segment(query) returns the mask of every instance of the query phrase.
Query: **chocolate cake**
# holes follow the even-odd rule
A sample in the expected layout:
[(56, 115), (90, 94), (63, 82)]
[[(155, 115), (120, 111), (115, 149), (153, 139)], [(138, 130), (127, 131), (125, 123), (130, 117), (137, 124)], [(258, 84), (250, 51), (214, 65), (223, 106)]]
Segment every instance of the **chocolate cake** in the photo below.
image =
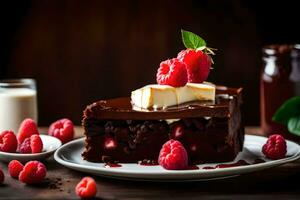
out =
[(189, 160), (190, 164), (194, 164), (232, 161), (242, 149), (244, 138), (244, 128), (241, 117), (242, 95), (242, 89), (222, 87), (216, 87), (216, 96), (215, 101), (195, 101), (169, 107), (162, 109), (152, 110), (134, 109), (131, 103), (130, 97), (120, 98), (108, 100), (101, 100), (90, 105), (85, 109), (82, 121), (86, 136), (85, 145), (85, 149), (82, 155), (85, 160), (93, 162), (107, 162), (136, 163), (143, 160), (157, 161), (160, 149), (164, 143), (170, 139), (175, 139), (180, 141), (184, 146), (189, 156)]

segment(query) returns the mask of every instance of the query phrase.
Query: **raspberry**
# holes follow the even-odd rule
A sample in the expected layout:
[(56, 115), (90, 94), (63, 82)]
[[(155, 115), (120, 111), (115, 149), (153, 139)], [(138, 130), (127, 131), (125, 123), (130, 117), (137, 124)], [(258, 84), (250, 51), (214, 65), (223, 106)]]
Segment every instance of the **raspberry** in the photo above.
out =
[(29, 138), (27, 138), (22, 142), (24, 143), (20, 144), (19, 151), (21, 153), (38, 153), (42, 152), (43, 146), (42, 140), (41, 139), (39, 135), (33, 135)]
[(3, 131), (0, 135), (0, 151), (7, 152), (16, 152), (18, 144), (15, 134), (11, 131)]
[(78, 196), (82, 198), (91, 198), (95, 196), (97, 192), (97, 188), (96, 183), (94, 179), (90, 177), (84, 177), (76, 186), (75, 191)]
[(24, 167), (22, 163), (21, 163), (17, 160), (12, 160), (11, 162), (10, 160), (8, 167), (8, 171), (11, 177), (15, 178), (19, 178), (18, 177), (20, 173), (23, 169)]
[(187, 83), (188, 79), (187, 78), (187, 74), (186, 65), (178, 59), (174, 58), (174, 59), (167, 60), (160, 63), (160, 67), (158, 69), (156, 77), (157, 79), (157, 83), (161, 85), (169, 85), (175, 87), (179, 87), (183, 86)]
[(72, 140), (74, 136), (74, 127), (72, 121), (68, 119), (61, 119), (52, 123), (49, 128), (48, 133), (48, 134), (57, 138), (61, 140), (62, 143), (65, 143)]
[(1, 185), (4, 181), (5, 177), (3, 172), (1, 168), (0, 169), (0, 183)]
[(177, 58), (186, 64), (188, 78), (188, 82), (195, 83), (201, 83), (206, 80), (209, 74), (211, 66), (211, 57), (199, 50), (198, 51), (191, 49), (187, 49), (182, 51), (178, 54)]
[(179, 141), (171, 139), (163, 145), (162, 149), (160, 151), (159, 157), (158, 161), (160, 165), (166, 169), (171, 170), (175, 170), (186, 169), (188, 165), (188, 156), (186, 151), (184, 147)]
[(18, 151), (23, 154), (30, 154), (31, 152), (30, 142), (30, 138), (26, 138), (23, 142), (23, 143), (19, 145), (19, 149)]
[(106, 137), (104, 144), (104, 148), (108, 150), (112, 150), (116, 148), (117, 147), (117, 143), (116, 140), (111, 137)]
[(37, 126), (34, 120), (28, 118), (24, 120), (23, 121), (20, 126), (17, 137), (19, 144), (22, 144), (24, 140), (32, 135), (37, 134), (37, 135), (39, 134)]
[(28, 184), (32, 184), (42, 182), (44, 179), (46, 175), (46, 168), (44, 164), (38, 161), (30, 161), (28, 162), (27, 162), (23, 169), (20, 173), (19, 176), (19, 180), (24, 183)]
[(272, 159), (279, 159), (284, 158), (287, 152), (287, 148), (285, 138), (278, 134), (270, 135), (266, 143), (263, 145), (262, 150), (263, 153), (267, 158)]
[(172, 128), (171, 134), (170, 134), (172, 139), (179, 139), (183, 137), (184, 133), (184, 127), (180, 124), (176, 125)]

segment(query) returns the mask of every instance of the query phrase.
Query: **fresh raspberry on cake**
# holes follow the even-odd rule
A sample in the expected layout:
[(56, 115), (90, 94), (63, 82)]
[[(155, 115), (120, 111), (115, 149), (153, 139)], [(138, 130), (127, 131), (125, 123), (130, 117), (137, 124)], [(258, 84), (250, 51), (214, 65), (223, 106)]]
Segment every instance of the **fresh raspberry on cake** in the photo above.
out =
[(279, 159), (284, 158), (287, 152), (287, 146), (284, 137), (278, 134), (270, 135), (266, 143), (263, 145), (262, 150), (263, 153), (267, 158), (272, 159)]
[(22, 144), (20, 144), (19, 148), (19, 152), (22, 153), (38, 153), (42, 152), (43, 147), (43, 143), (39, 135), (33, 135), (30, 137), (25, 139)]
[(22, 144), (25, 139), (30, 137), (30, 136), (35, 134), (39, 135), (38, 128), (34, 120), (28, 118), (28, 119), (23, 120), (23, 121), (20, 126), (17, 137), (19, 145), (20, 144)]
[(74, 126), (71, 120), (64, 118), (66, 119), (61, 119), (54, 122), (50, 125), (48, 132), (48, 134), (57, 138), (61, 140), (62, 143), (64, 143), (68, 142), (72, 140), (74, 136)]
[(179, 141), (171, 139), (163, 145), (162, 149), (160, 150), (158, 162), (161, 166), (168, 170), (177, 170), (186, 169), (188, 165), (188, 156), (186, 150), (182, 144)]
[(24, 167), (22, 163), (21, 163), (17, 160), (12, 160), (11, 162), (10, 160), (8, 167), (8, 171), (11, 177), (15, 178), (19, 178), (18, 177), (20, 173), (23, 169)]
[(96, 183), (94, 179), (90, 177), (84, 177), (77, 185), (75, 189), (75, 191), (78, 196), (82, 198), (91, 198), (95, 196), (97, 192), (97, 187)]
[(156, 77), (157, 79), (157, 83), (161, 85), (169, 85), (175, 87), (180, 87), (184, 86), (187, 82), (188, 81), (187, 76), (187, 72), (186, 65), (182, 62), (179, 60), (175, 58), (161, 62), (160, 64), (160, 68), (159, 66)]
[(3, 172), (1, 168), (0, 169), (0, 183), (1, 185), (4, 181), (5, 177)]
[(15, 135), (12, 131), (3, 131), (0, 135), (0, 151), (7, 152), (16, 152), (18, 144), (17, 139)]
[(177, 58), (186, 64), (187, 74), (188, 78), (188, 82), (195, 83), (201, 83), (206, 80), (209, 74), (212, 62), (210, 56), (204, 53), (200, 50), (188, 49), (182, 51), (178, 54)]
[(42, 163), (38, 161), (30, 161), (28, 162), (27, 162), (23, 169), (20, 173), (19, 176), (19, 180), (24, 183), (29, 184), (33, 184), (42, 182), (46, 176), (47, 171), (45, 165)]

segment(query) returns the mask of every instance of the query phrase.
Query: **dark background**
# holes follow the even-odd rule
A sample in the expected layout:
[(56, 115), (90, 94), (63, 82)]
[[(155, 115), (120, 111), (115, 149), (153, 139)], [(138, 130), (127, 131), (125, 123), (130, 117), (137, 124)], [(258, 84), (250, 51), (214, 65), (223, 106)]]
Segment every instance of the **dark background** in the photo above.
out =
[(156, 71), (161, 61), (174, 57), (184, 47), (181, 41), (180, 29), (184, 28), (200, 35), (206, 40), (209, 46), (218, 49), (217, 54), (214, 58), (215, 64), (208, 80), (218, 84), (245, 88), (245, 120), (247, 125), (259, 125), (259, 77), (261, 66), (261, 49), (263, 45), (274, 43), (297, 43), (300, 39), (298, 6), (296, 1), (272, 1), (230, 0), (226, 1), (216, 0), (187, 0), (183, 1), (165, 0), (136, 0), (126, 1), (92, 0), (88, 1), (74, 0), (24, 0), (14, 1), (1, 1), (1, 37), (0, 78), (34, 77), (38, 84), (39, 112), (39, 125), (47, 125), (58, 118), (67, 117), (73, 120), (76, 124), (80, 124), (82, 112), (86, 105), (96, 100), (130, 95), (130, 91), (147, 84), (155, 82)]

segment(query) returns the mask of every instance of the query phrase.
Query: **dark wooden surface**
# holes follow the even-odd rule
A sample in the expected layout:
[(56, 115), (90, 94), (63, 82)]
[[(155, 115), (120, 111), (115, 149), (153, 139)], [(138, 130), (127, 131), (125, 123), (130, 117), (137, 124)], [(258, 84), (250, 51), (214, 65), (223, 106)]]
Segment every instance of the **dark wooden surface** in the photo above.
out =
[[(252, 199), (256, 198), (261, 199), (300, 199), (300, 160), (280, 166), (266, 170), (239, 176), (232, 178), (211, 181), (195, 182), (169, 183), (141, 182), (118, 180), (99, 177), (94, 177), (98, 186), (97, 198), (102, 199), (216, 199), (220, 200), (227, 199)], [(0, 186), (0, 199), (77, 199), (74, 189), (79, 180), (88, 174), (86, 174), (70, 170), (58, 164), (51, 158), (43, 163), (47, 165), (48, 172), (46, 181), (36, 186), (29, 186), (9, 177), (7, 171), (6, 163), (0, 163), (0, 165), (4, 171), (6, 176), (4, 185)], [(258, 133), (257, 129), (248, 128), (246, 133)], [(76, 128), (78, 137), (82, 132), (80, 128)], [(57, 188), (53, 187), (55, 184)]]

